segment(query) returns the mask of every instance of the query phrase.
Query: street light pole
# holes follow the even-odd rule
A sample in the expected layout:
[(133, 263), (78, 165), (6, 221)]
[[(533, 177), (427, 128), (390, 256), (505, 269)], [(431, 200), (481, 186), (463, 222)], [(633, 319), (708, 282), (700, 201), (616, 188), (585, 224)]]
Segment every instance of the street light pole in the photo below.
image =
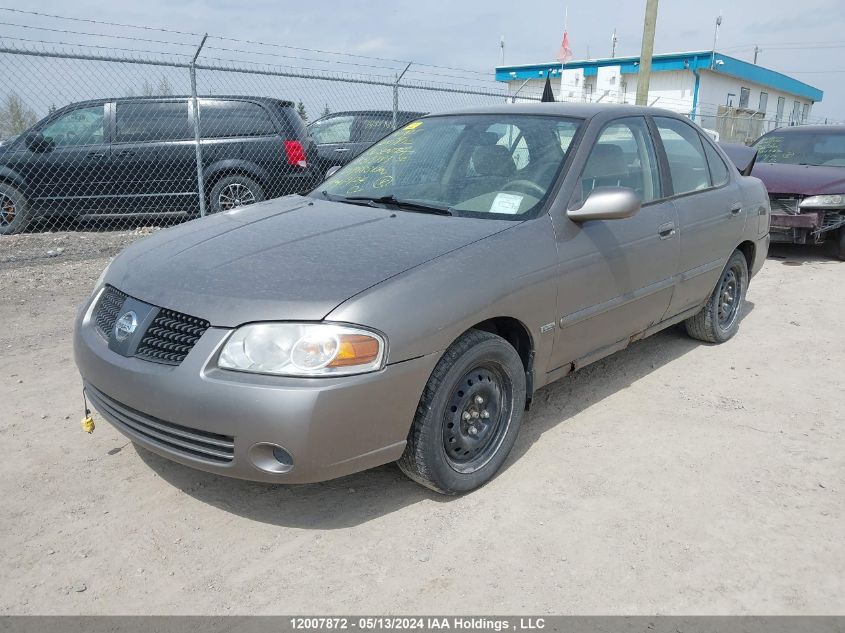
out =
[(713, 70), (715, 67), (715, 55), (718, 38), (719, 29), (721, 25), (722, 21), (721, 10), (716, 19), (714, 32), (713, 45), (711, 53), (711, 59), (710, 70)]
[(658, 4), (658, 0), (647, 0), (643, 31), (636, 97), (636, 105), (647, 105), (652, 61), (653, 49), (656, 26)]

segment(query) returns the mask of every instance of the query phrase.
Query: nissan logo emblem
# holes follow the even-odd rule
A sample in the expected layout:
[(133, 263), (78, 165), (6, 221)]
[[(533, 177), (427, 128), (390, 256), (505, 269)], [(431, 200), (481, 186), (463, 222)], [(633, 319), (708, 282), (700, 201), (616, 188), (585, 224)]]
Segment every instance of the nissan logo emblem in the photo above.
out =
[(121, 316), (116, 322), (114, 326), (114, 334), (115, 338), (118, 342), (122, 342), (128, 339), (133, 334), (136, 329), (138, 324), (137, 315), (134, 311), (128, 311)]

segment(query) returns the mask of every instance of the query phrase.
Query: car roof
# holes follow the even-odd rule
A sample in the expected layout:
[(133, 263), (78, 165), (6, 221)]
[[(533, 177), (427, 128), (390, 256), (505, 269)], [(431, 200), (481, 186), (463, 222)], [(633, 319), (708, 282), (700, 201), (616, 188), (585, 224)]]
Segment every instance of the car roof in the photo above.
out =
[[(61, 109), (80, 106), (101, 104), (108, 102), (116, 102), (161, 101), (191, 99), (191, 95), (155, 95), (153, 96), (117, 97), (113, 97), (74, 102), (62, 107)], [(294, 107), (293, 101), (278, 98), (244, 95), (198, 95), (198, 99), (229, 100), (250, 101), (276, 104), (285, 107)]]
[[(332, 112), (320, 118), (327, 118), (339, 116), (368, 115), (383, 116), (392, 116), (393, 112), (392, 110), (377, 110), (370, 109), (366, 110), (352, 110)], [(409, 111), (400, 110), (396, 112), (398, 116), (413, 116), (417, 117), (424, 116), (427, 112)]]
[(626, 115), (641, 115), (645, 114), (683, 118), (678, 113), (660, 108), (622, 104), (578, 103), (523, 103), (508, 103), (496, 105), (465, 108), (434, 113), (428, 116), (483, 114), (517, 114), (562, 116), (588, 119), (600, 114), (615, 113)]
[(791, 134), (796, 133), (824, 133), (834, 135), (841, 134), (845, 134), (845, 125), (800, 125), (796, 126), (784, 126), (767, 133)]

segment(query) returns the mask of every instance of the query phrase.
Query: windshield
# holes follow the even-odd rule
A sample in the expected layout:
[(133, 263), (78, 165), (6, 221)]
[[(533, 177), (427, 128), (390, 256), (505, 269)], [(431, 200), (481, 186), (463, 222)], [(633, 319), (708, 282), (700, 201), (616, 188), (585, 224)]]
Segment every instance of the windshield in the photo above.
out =
[(402, 208), (404, 202), (407, 210), (422, 211), (425, 206), (457, 216), (523, 220), (543, 203), (562, 166), (579, 125), (580, 120), (549, 116), (493, 114), (489, 115), (458, 115), (426, 118), (412, 122), (372, 147), (320, 186), (312, 195), (322, 195), (331, 199), (369, 200)]
[(845, 167), (845, 134), (839, 133), (809, 132), (792, 131), (783, 133), (770, 133), (760, 138), (754, 145), (758, 152), (758, 158), (759, 162), (807, 165)]

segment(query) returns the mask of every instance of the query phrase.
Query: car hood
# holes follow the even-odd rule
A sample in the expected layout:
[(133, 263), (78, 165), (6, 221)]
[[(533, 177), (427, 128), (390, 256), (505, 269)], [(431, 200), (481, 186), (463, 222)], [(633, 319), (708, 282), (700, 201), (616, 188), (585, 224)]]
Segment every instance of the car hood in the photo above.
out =
[(762, 180), (770, 194), (775, 193), (808, 195), (835, 194), (845, 193), (845, 168), (841, 167), (763, 163), (758, 162), (754, 167), (752, 175)]
[(192, 221), (156, 234), (130, 245), (111, 265), (104, 281), (137, 299), (208, 320), (214, 326), (233, 327), (246, 322), (270, 320), (320, 320), (342, 302), (376, 284), (444, 254), (516, 225), (512, 221), (460, 218), (388, 210), (291, 196)]

